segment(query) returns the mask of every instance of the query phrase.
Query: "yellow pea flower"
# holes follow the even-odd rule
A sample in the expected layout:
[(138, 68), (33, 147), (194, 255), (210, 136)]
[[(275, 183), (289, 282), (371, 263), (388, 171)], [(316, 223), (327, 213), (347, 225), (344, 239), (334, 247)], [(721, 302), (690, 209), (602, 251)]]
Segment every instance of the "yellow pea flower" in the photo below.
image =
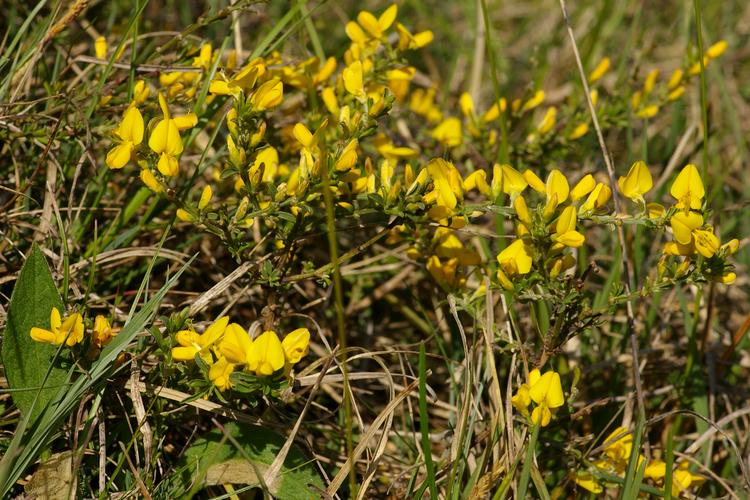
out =
[(511, 196), (511, 198), (515, 198), (519, 194), (530, 184), (525, 176), (509, 165), (505, 164), (501, 165), (493, 164), (493, 177), (491, 185), (492, 197), (497, 198), (501, 192)]
[(546, 187), (544, 182), (531, 170), (527, 169), (522, 173), (524, 178), (527, 182), (530, 187), (536, 191), (543, 194), (546, 193)]
[(677, 201), (676, 207), (687, 211), (691, 209), (700, 209), (705, 195), (705, 191), (700, 174), (697, 168), (694, 164), (688, 164), (680, 172), (671, 187), (670, 193)]
[(702, 484), (706, 479), (702, 476), (693, 474), (688, 470), (689, 464), (685, 461), (679, 464), (673, 475), (672, 496), (677, 497), (684, 491), (689, 489), (692, 486)]
[(230, 95), (238, 99), (243, 90), (252, 89), (255, 85), (258, 78), (266, 73), (266, 67), (262, 58), (256, 58), (249, 63), (240, 71), (228, 80), (226, 77), (220, 76), (212, 80), (209, 85), (209, 93), (216, 95)]
[(677, 242), (683, 245), (687, 245), (690, 244), (693, 238), (693, 231), (699, 228), (703, 225), (704, 219), (700, 214), (693, 212), (678, 212), (671, 217), (670, 222), (674, 237)]
[(271, 375), (284, 366), (285, 362), (285, 357), (281, 342), (275, 332), (271, 331), (266, 331), (253, 340), (251, 348), (248, 354), (248, 368), (260, 376), (266, 376)]
[(545, 97), (545, 92), (542, 90), (538, 90), (529, 100), (524, 103), (521, 109), (522, 112), (531, 110), (538, 106), (544, 101)]
[(345, 89), (356, 98), (361, 101), (365, 99), (366, 97), (363, 80), (363, 67), (361, 62), (357, 60), (345, 68), (342, 73)]
[(529, 212), (528, 207), (523, 196), (519, 196), (513, 201), (513, 206), (517, 216), (522, 223), (527, 226), (527, 229), (531, 224), (531, 217)]
[(143, 80), (137, 80), (134, 86), (133, 93), (133, 99), (136, 104), (143, 104), (148, 98), (150, 93), (150, 89), (147, 83)]
[(233, 372), (235, 367), (234, 364), (230, 363), (225, 357), (221, 356), (217, 361), (213, 362), (210, 366), (208, 375), (209, 379), (219, 390), (224, 391), (232, 387), (230, 376)]
[(199, 210), (205, 209), (209, 204), (213, 194), (212, 189), (208, 184), (202, 191), (201, 196), (199, 200), (198, 206)]
[(725, 40), (721, 40), (712, 45), (707, 49), (705, 53), (710, 59), (714, 59), (720, 57), (726, 50), (728, 46), (727, 42)]
[(573, 140), (579, 139), (587, 133), (589, 129), (589, 125), (586, 123), (581, 123), (572, 130), (568, 136), (568, 139)]
[(643, 89), (644, 95), (650, 94), (653, 90), (655, 86), (659, 73), (659, 69), (652, 69), (648, 74), (645, 80)]
[(553, 169), (548, 176), (545, 186), (546, 202), (544, 213), (545, 217), (548, 218), (552, 215), (557, 207), (568, 199), (570, 191), (570, 188), (567, 179), (561, 171), (557, 169)]
[(679, 87), (683, 81), (684, 71), (678, 68), (673, 72), (668, 81), (667, 86), (668, 90), (672, 91)]
[(591, 211), (595, 211), (604, 206), (608, 202), (611, 197), (611, 190), (608, 185), (602, 183), (598, 183), (586, 200), (580, 207), (580, 212), (582, 213)]
[(582, 246), (585, 240), (585, 236), (575, 230), (577, 219), (576, 210), (574, 206), (567, 206), (562, 212), (558, 218), (555, 228), (555, 233), (551, 239), (562, 245), (576, 248)]
[[(528, 408), (531, 403), (531, 398), (529, 394), (529, 384), (523, 383), (519, 388), (515, 395), (512, 396), (511, 401), (512, 405), (524, 416), (528, 416)], [(536, 372), (537, 377), (540, 371), (538, 370), (534, 369), (532, 373)], [(531, 379), (531, 373), (530, 376)]]
[(99, 36), (95, 41), (94, 47), (95, 49), (95, 54), (98, 59), (106, 59), (107, 55), (107, 51), (108, 47), (106, 39), (104, 36)]
[(458, 118), (450, 117), (440, 123), (431, 133), (431, 135), (434, 139), (448, 147), (455, 147), (461, 145), (462, 141), (462, 129), (461, 122)]
[(279, 105), (283, 100), (283, 82), (278, 78), (274, 78), (264, 83), (257, 88), (250, 97), (250, 101), (255, 110), (260, 111), (271, 109)]
[(553, 106), (553, 107), (548, 108), (541, 122), (537, 125), (537, 129), (538, 133), (544, 135), (552, 130), (556, 123), (557, 112), (557, 108)]
[(58, 345), (65, 343), (67, 346), (72, 347), (83, 340), (84, 329), (82, 316), (78, 313), (74, 313), (62, 318), (59, 310), (54, 306), (50, 313), (50, 330), (33, 326), (30, 331), (30, 336), (34, 341)]
[(124, 167), (131, 159), (136, 147), (142, 142), (144, 131), (144, 121), (140, 112), (136, 106), (135, 102), (131, 102), (123, 115), (122, 119), (115, 132), (120, 141), (120, 143), (108, 152), (105, 161), (109, 168), (116, 169)]
[(693, 234), (695, 249), (702, 255), (707, 258), (713, 257), (720, 249), (720, 242), (717, 236), (710, 230), (695, 229), (692, 234)]
[(485, 170), (476, 170), (470, 174), (464, 179), (463, 184), (464, 191), (469, 191), (473, 189), (477, 189), (481, 193), (487, 196), (491, 194), (491, 189), (487, 182), (487, 176)]
[(179, 361), (193, 361), (197, 353), (208, 363), (213, 362), (209, 349), (214, 348), (219, 339), (223, 336), (229, 322), (229, 318), (225, 316), (218, 319), (207, 328), (203, 334), (199, 334), (192, 329), (179, 331), (175, 336), (178, 346), (172, 348), (172, 358)]
[(596, 188), (596, 182), (594, 178), (591, 174), (587, 174), (576, 184), (570, 192), (570, 197), (572, 201), (576, 201), (582, 198), (587, 195)]
[[(373, 39), (381, 39), (384, 34), (393, 23), (397, 15), (398, 9), (397, 4), (392, 4), (377, 18), (371, 13), (367, 11), (360, 11), (357, 17), (357, 22), (362, 29)], [(351, 39), (356, 42), (360, 40)]]
[(434, 37), (432, 31), (428, 30), (413, 34), (403, 25), (397, 22), (395, 28), (399, 36), (398, 48), (401, 52), (411, 49), (418, 49), (423, 47), (432, 42)]
[(543, 428), (549, 424), (552, 415), (551, 410), (559, 407), (564, 404), (564, 395), (559, 374), (553, 371), (548, 371), (540, 376), (535, 382), (530, 383), (529, 394), (530, 398), (538, 405), (533, 411), (531, 417), (531, 421), (535, 424), (539, 423)]
[(113, 328), (105, 316), (97, 315), (94, 322), (94, 326), (92, 334), (92, 342), (100, 349), (105, 345), (110, 342), (113, 337), (119, 332), (119, 328)]
[(286, 363), (292, 365), (298, 363), (301, 359), (307, 355), (309, 349), (310, 333), (307, 328), (298, 328), (287, 334), (281, 343), (282, 348), (284, 352)]
[(593, 83), (597, 81), (607, 72), (609, 68), (611, 63), (609, 57), (604, 57), (591, 72), (588, 77), (589, 83)]
[(178, 172), (178, 167), (177, 156), (183, 152), (183, 145), (177, 124), (170, 116), (166, 100), (163, 95), (159, 92), (159, 102), (163, 115), (163, 119), (159, 121), (151, 133), (148, 144), (151, 149), (160, 156), (157, 167), (162, 174), (166, 176), (175, 176)]
[(334, 89), (331, 87), (326, 87), (321, 90), (321, 98), (326, 107), (330, 113), (336, 117), (338, 117), (340, 113), (340, 110)]
[(654, 104), (645, 107), (636, 112), (636, 116), (643, 119), (653, 118), (659, 111), (659, 107)]
[(262, 177), (258, 180), (265, 183), (273, 182), (279, 171), (279, 157), (278, 152), (273, 146), (268, 146), (259, 150), (249, 172), (249, 178), (254, 179), (262, 169)]
[(219, 352), (230, 362), (234, 364), (249, 365), (250, 361), (249, 359), (253, 341), (246, 330), (236, 323), (232, 323), (227, 325), (223, 336), (219, 345)]
[(457, 258), (451, 258), (444, 261), (440, 259), (437, 255), (432, 255), (428, 260), (426, 264), (426, 268), (433, 278), (442, 286), (448, 288), (455, 288), (463, 286), (465, 280), (458, 270), (459, 263)]
[(473, 117), (475, 109), (473, 100), (471, 96), (468, 92), (463, 92), (459, 98), (459, 106), (463, 115), (468, 118)]
[(632, 200), (644, 203), (643, 195), (647, 193), (653, 186), (653, 180), (650, 172), (645, 162), (638, 160), (630, 168), (627, 175), (618, 179), (618, 185), (623, 195)]
[(143, 168), (140, 173), (140, 177), (142, 181), (149, 189), (155, 193), (163, 192), (164, 188), (163, 186), (155, 176), (151, 170), (147, 168)]
[(497, 259), (503, 272), (510, 276), (518, 274), (521, 275), (529, 273), (531, 269), (533, 261), (528, 246), (520, 239), (516, 239), (507, 247), (498, 254)]

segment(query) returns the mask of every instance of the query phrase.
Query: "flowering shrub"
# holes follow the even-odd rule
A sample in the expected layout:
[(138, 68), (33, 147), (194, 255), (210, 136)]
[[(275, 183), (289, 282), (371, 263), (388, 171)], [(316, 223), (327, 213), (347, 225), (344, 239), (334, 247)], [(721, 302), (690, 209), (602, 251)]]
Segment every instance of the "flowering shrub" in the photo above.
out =
[[(582, 73), (561, 93), (534, 78), (524, 85), (500, 85), (492, 59), (493, 88), (482, 89), (467, 78), (446, 86), (423, 64), (434, 46), (444, 44), (439, 30), (415, 29), (399, 4), (359, 12), (341, 28), (325, 22), (325, 34), (344, 43), (324, 54), (312, 15), (301, 1), (248, 51), (237, 23), (233, 50), (209, 35), (178, 37), (157, 48), (131, 31), (127, 44), (110, 35), (96, 37), (90, 49), (101, 69), (89, 116), (105, 120), (90, 131), (96, 206), (106, 202), (117, 214), (69, 219), (76, 238), (62, 246), (52, 274), (40, 249), (31, 250), (11, 300), (4, 354), (11, 390), (40, 392), (31, 399), (13, 396), (20, 411), (53, 429), (38, 440), (49, 444), (66, 417), (64, 402), (93, 414), (81, 464), (95, 426), (124, 417), (111, 408), (116, 383), (133, 399), (130, 444), (139, 449), (135, 466), (126, 449), (113, 465), (101, 451), (98, 496), (138, 483), (142, 495), (187, 496), (204, 487), (234, 495), (234, 485), (250, 485), (280, 498), (314, 495), (430, 497), (526, 496), (529, 486), (542, 498), (584, 494), (684, 496), (725, 491), (710, 477), (743, 468), (725, 447), (701, 452), (702, 434), (718, 417), (688, 387), (703, 376), (699, 364), (706, 350), (715, 292), (740, 279), (732, 257), (741, 247), (737, 223), (725, 223), (714, 159), (676, 151), (669, 161), (648, 151), (607, 149), (641, 135), (646, 146), (666, 133), (652, 124), (679, 114), (692, 94), (705, 93), (707, 67), (719, 67), (729, 43), (700, 44), (664, 79), (658, 69), (614, 75), (618, 54), (599, 59)], [(246, 2), (230, 3), (226, 9), (195, 22), (200, 26), (249, 13)], [(4, 459), (17, 478), (38, 457)], [(50, 376), (23, 375), (21, 366), (43, 360)], [(224, 428), (218, 417), (263, 427), (251, 437), (233, 424)], [(295, 46), (290, 33), (304, 25), (312, 48)], [(148, 268), (114, 264), (150, 256)], [(732, 337), (723, 362), (735, 352), (743, 334)], [(43, 210), (48, 232), (57, 201)], [(701, 321), (706, 325), (701, 347), (696, 337)], [(30, 310), (25, 296), (36, 296), (39, 306)], [(688, 425), (684, 407), (699, 417)], [(658, 320), (682, 312), (683, 321)], [(133, 474), (122, 480), (125, 461)], [(108, 431), (100, 426), (100, 447)]]

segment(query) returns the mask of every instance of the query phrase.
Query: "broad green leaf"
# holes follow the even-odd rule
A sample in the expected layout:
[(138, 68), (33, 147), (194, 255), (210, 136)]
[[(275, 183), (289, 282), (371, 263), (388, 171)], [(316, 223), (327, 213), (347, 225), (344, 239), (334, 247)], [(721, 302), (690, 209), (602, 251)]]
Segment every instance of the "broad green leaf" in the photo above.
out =
[[(224, 426), (224, 432), (215, 429), (196, 441), (187, 451), (184, 460), (186, 465), (183, 469), (182, 484), (176, 488), (187, 488), (197, 480), (200, 487), (227, 484), (247, 485), (261, 487), (260, 479), (279, 453), (285, 441), (283, 437), (264, 427), (244, 424), (229, 423)], [(279, 473), (278, 486), (270, 492), (276, 499), (287, 500), (317, 498), (324, 489), (323, 483), (312, 461), (306, 458), (299, 448), (292, 446)], [(240, 450), (233, 444), (232, 440), (241, 446)]]
[(63, 312), (63, 304), (48, 267), (46, 260), (38, 246), (34, 244), (20, 273), (12, 294), (2, 348), (2, 359), (14, 403), (25, 416), (29, 411), (32, 423), (59, 390), (60, 386), (67, 383), (67, 371), (50, 365), (57, 350), (57, 346), (36, 342), (30, 336), (31, 327), (50, 328), (50, 312), (54, 306)]

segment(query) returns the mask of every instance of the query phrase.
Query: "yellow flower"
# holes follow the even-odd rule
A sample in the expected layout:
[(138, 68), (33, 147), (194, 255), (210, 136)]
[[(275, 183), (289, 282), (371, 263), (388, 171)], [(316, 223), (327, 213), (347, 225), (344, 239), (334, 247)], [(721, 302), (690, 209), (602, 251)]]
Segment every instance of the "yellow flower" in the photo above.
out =
[(249, 359), (253, 341), (246, 330), (236, 323), (232, 323), (227, 326), (218, 348), (220, 353), (230, 362), (234, 364), (240, 364), (249, 365)]
[(108, 152), (105, 161), (109, 168), (116, 169), (124, 167), (131, 159), (136, 147), (142, 142), (144, 131), (144, 121), (140, 112), (136, 107), (135, 102), (132, 102), (125, 111), (121, 121), (115, 133), (120, 140), (120, 143)]
[(705, 55), (709, 57), (710, 59), (714, 59), (720, 57), (726, 50), (728, 45), (725, 40), (721, 40), (712, 45), (706, 50)]
[(474, 117), (474, 104), (473, 100), (471, 96), (468, 92), (463, 92), (459, 98), (459, 106), (463, 115), (468, 118)]
[(720, 246), (720, 242), (717, 236), (710, 230), (704, 230), (698, 229), (693, 231), (693, 235), (695, 248), (700, 254), (707, 258), (713, 257), (719, 250)]
[(610, 66), (610, 60), (608, 57), (604, 57), (591, 72), (588, 77), (589, 83), (593, 83), (600, 79), (608, 70)]
[(113, 328), (105, 316), (97, 315), (94, 322), (94, 326), (92, 334), (92, 343), (101, 349), (105, 345), (119, 332), (119, 328)]
[(671, 187), (670, 193), (677, 201), (676, 207), (687, 211), (691, 209), (700, 209), (705, 195), (705, 191), (700, 174), (697, 168), (694, 164), (688, 164), (680, 172)]
[(152, 191), (156, 193), (161, 193), (164, 189), (163, 185), (159, 182), (152, 172), (147, 168), (143, 168), (140, 173), (140, 177), (143, 183)]
[(357, 161), (358, 157), (357, 149), (359, 144), (356, 138), (349, 141), (342, 151), (335, 163), (335, 168), (340, 171), (347, 171), (354, 167)]
[(401, 52), (410, 49), (419, 49), (431, 43), (433, 39), (433, 35), (432, 31), (428, 30), (413, 34), (403, 25), (401, 23), (397, 23), (395, 28), (399, 36), (398, 48)]
[(567, 206), (562, 212), (558, 218), (555, 228), (555, 233), (552, 238), (555, 242), (568, 247), (579, 247), (584, 243), (585, 239), (584, 235), (575, 230), (577, 219), (576, 210), (574, 206)]
[(134, 84), (133, 95), (133, 99), (136, 104), (143, 104), (147, 100), (150, 93), (150, 89), (147, 83), (143, 80), (139, 80)]
[(309, 349), (310, 333), (307, 328), (298, 328), (287, 334), (284, 338), (281, 344), (285, 357), (286, 363), (292, 365), (298, 363), (303, 357), (307, 355)]
[(652, 69), (648, 74), (644, 82), (644, 87), (643, 89), (644, 95), (650, 94), (653, 90), (655, 86), (659, 73), (659, 69)]
[(505, 164), (501, 165), (493, 164), (493, 177), (491, 185), (492, 197), (497, 198), (501, 192), (510, 195), (512, 199), (525, 190), (529, 183), (525, 176), (509, 165)]
[(580, 207), (580, 212), (582, 213), (591, 211), (595, 211), (604, 206), (608, 202), (611, 197), (611, 190), (608, 185), (602, 183), (598, 183), (586, 200)]
[[(528, 416), (528, 407), (531, 403), (531, 398), (529, 392), (529, 384), (523, 383), (519, 388), (515, 395), (512, 396), (511, 401), (512, 405), (522, 414), (525, 416)], [(531, 372), (530, 377), (535, 373), (537, 377), (540, 371), (535, 369)]]
[(265, 331), (252, 342), (251, 348), (248, 354), (248, 368), (260, 376), (267, 376), (272, 374), (283, 367), (285, 363), (285, 357), (281, 342), (275, 332), (271, 331)]
[(178, 167), (177, 156), (183, 152), (183, 144), (176, 121), (170, 117), (166, 100), (163, 95), (159, 92), (159, 102), (163, 115), (163, 119), (159, 121), (151, 133), (148, 144), (151, 149), (160, 156), (157, 167), (162, 174), (166, 176), (175, 176), (178, 172)]
[(348, 37), (354, 42), (363, 46), (373, 41), (378, 41), (383, 37), (384, 33), (393, 23), (396, 17), (398, 8), (396, 4), (390, 6), (377, 18), (371, 13), (367, 11), (360, 11), (357, 17), (357, 22), (351, 21), (346, 25), (345, 30)]
[(207, 328), (203, 334), (199, 334), (192, 329), (179, 331), (175, 336), (175, 340), (179, 345), (171, 349), (173, 359), (180, 361), (193, 361), (197, 353), (208, 363), (213, 362), (209, 349), (216, 348), (215, 344), (222, 338), (229, 322), (229, 318), (225, 316), (218, 319)]
[(95, 49), (95, 54), (98, 59), (106, 59), (107, 53), (107, 42), (105, 36), (99, 36), (95, 41), (94, 47)]
[(672, 492), (672, 496), (676, 497), (680, 495), (681, 492), (687, 490), (692, 486), (702, 484), (705, 480), (705, 478), (699, 475), (693, 474), (688, 470), (689, 463), (685, 461), (679, 464), (673, 475)]
[(564, 396), (559, 374), (553, 371), (548, 371), (532, 382), (530, 377), (529, 397), (538, 405), (533, 411), (531, 417), (531, 421), (535, 424), (539, 423), (543, 428), (549, 424), (552, 415), (551, 410), (559, 407), (564, 404)]
[(644, 107), (636, 112), (636, 116), (643, 119), (653, 118), (659, 111), (659, 107), (653, 104)]
[(210, 365), (208, 376), (210, 380), (219, 390), (224, 391), (232, 387), (230, 376), (234, 370), (234, 364), (230, 363), (223, 355), (219, 359)]
[(357, 60), (345, 68), (342, 73), (342, 77), (344, 82), (344, 86), (347, 91), (359, 100), (364, 100), (366, 97), (363, 80), (363, 67), (361, 62)]
[(544, 213), (545, 217), (548, 218), (552, 215), (557, 207), (568, 199), (570, 191), (570, 188), (567, 179), (561, 171), (557, 169), (553, 169), (548, 176), (545, 186), (546, 202)]
[(575, 475), (574, 479), (575, 483), (590, 492), (596, 494), (603, 493), (603, 487), (599, 484), (591, 473), (583, 471), (578, 471)]
[(209, 204), (213, 194), (212, 189), (208, 184), (202, 191), (200, 199), (198, 205), (199, 210), (205, 209)]
[(431, 133), (431, 135), (434, 139), (448, 147), (455, 147), (461, 145), (462, 141), (462, 129), (461, 122), (458, 118), (450, 117), (440, 123)]
[(533, 261), (527, 246), (521, 239), (516, 239), (507, 247), (498, 254), (497, 259), (503, 272), (511, 276), (518, 274), (526, 274), (530, 272)]
[(50, 313), (50, 330), (33, 326), (30, 332), (30, 336), (34, 341), (59, 345), (63, 343), (70, 347), (82, 341), (84, 332), (83, 319), (79, 313), (74, 313), (62, 319), (59, 309), (53, 307)]
[(485, 170), (476, 170), (470, 174), (464, 179), (463, 184), (464, 191), (469, 191), (473, 189), (477, 189), (481, 193), (485, 195), (491, 194), (490, 186), (487, 183), (487, 176)]
[(256, 111), (264, 111), (278, 106), (283, 100), (283, 82), (278, 78), (274, 78), (259, 86), (250, 97), (250, 102)]
[(587, 174), (576, 184), (570, 192), (570, 197), (572, 201), (576, 201), (582, 198), (594, 190), (596, 186), (596, 182), (594, 178), (591, 174)]
[(543, 194), (546, 193), (546, 187), (544, 182), (531, 170), (527, 169), (522, 173), (524, 178), (527, 182), (530, 187), (536, 191)]
[(627, 175), (618, 179), (618, 185), (623, 195), (632, 200), (644, 203), (643, 195), (647, 193), (653, 186), (653, 180), (649, 170), (645, 162), (638, 160), (630, 168)]
[(433, 278), (442, 286), (450, 289), (463, 286), (465, 279), (458, 270), (459, 263), (457, 258), (450, 258), (443, 261), (437, 255), (433, 255), (427, 260), (426, 268)]
[(440, 158), (435, 158), (429, 162), (426, 169), (433, 181), (433, 187), (432, 191), (423, 197), (423, 201), (429, 204), (433, 203), (436, 205), (430, 209), (429, 216), (434, 220), (438, 220), (452, 216), (459, 201), (463, 199), (463, 183), (459, 172), (453, 164)]
[(683, 245), (687, 245), (691, 243), (692, 239), (693, 231), (701, 227), (704, 221), (702, 216), (700, 214), (693, 212), (678, 212), (671, 217), (670, 222), (674, 237), (677, 242)]
[(540, 134), (544, 135), (552, 130), (556, 123), (557, 111), (556, 107), (552, 107), (548, 108), (541, 122), (537, 126), (537, 130)]
[(545, 97), (545, 92), (542, 90), (538, 90), (522, 107), (522, 111), (528, 111), (537, 107), (544, 101)]
[(209, 89), (209, 93), (217, 95), (231, 95), (237, 99), (244, 90), (251, 89), (256, 85), (257, 79), (265, 73), (266, 69), (264, 62), (262, 58), (256, 58), (230, 79), (227, 79), (222, 76), (214, 79), (210, 82)]

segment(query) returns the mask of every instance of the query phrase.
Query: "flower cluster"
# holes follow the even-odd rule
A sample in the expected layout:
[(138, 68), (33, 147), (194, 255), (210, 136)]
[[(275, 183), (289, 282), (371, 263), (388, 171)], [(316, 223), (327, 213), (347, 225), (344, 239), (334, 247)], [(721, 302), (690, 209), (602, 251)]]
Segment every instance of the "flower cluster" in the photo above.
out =
[[(84, 341), (84, 319), (80, 313), (74, 312), (63, 317), (57, 308), (53, 307), (50, 314), (50, 328), (32, 327), (29, 334), (34, 341), (56, 345), (66, 344), (69, 348)], [(97, 315), (94, 320), (90, 338), (92, 345), (99, 349), (105, 345), (118, 333), (119, 329), (112, 327), (109, 321), (105, 316)]]
[(540, 369), (533, 369), (528, 376), (528, 382), (521, 385), (511, 400), (514, 407), (524, 416), (529, 417), (528, 408), (533, 400), (536, 405), (531, 414), (530, 419), (533, 424), (545, 427), (550, 423), (552, 416), (552, 410), (563, 406), (565, 400), (560, 377), (556, 371), (548, 371), (541, 375)]
[(181, 330), (174, 335), (177, 346), (172, 348), (172, 358), (178, 361), (193, 361), (200, 358), (209, 368), (207, 374), (209, 379), (219, 390), (224, 391), (233, 387), (231, 376), (234, 371), (243, 370), (258, 377), (268, 377), (282, 370), (288, 375), (293, 367), (308, 353), (310, 334), (306, 328), (300, 328), (286, 334), (281, 341), (275, 331), (265, 331), (252, 340), (249, 333), (237, 323), (229, 323), (229, 317), (224, 316), (211, 324), (204, 332), (199, 334), (193, 329)]

